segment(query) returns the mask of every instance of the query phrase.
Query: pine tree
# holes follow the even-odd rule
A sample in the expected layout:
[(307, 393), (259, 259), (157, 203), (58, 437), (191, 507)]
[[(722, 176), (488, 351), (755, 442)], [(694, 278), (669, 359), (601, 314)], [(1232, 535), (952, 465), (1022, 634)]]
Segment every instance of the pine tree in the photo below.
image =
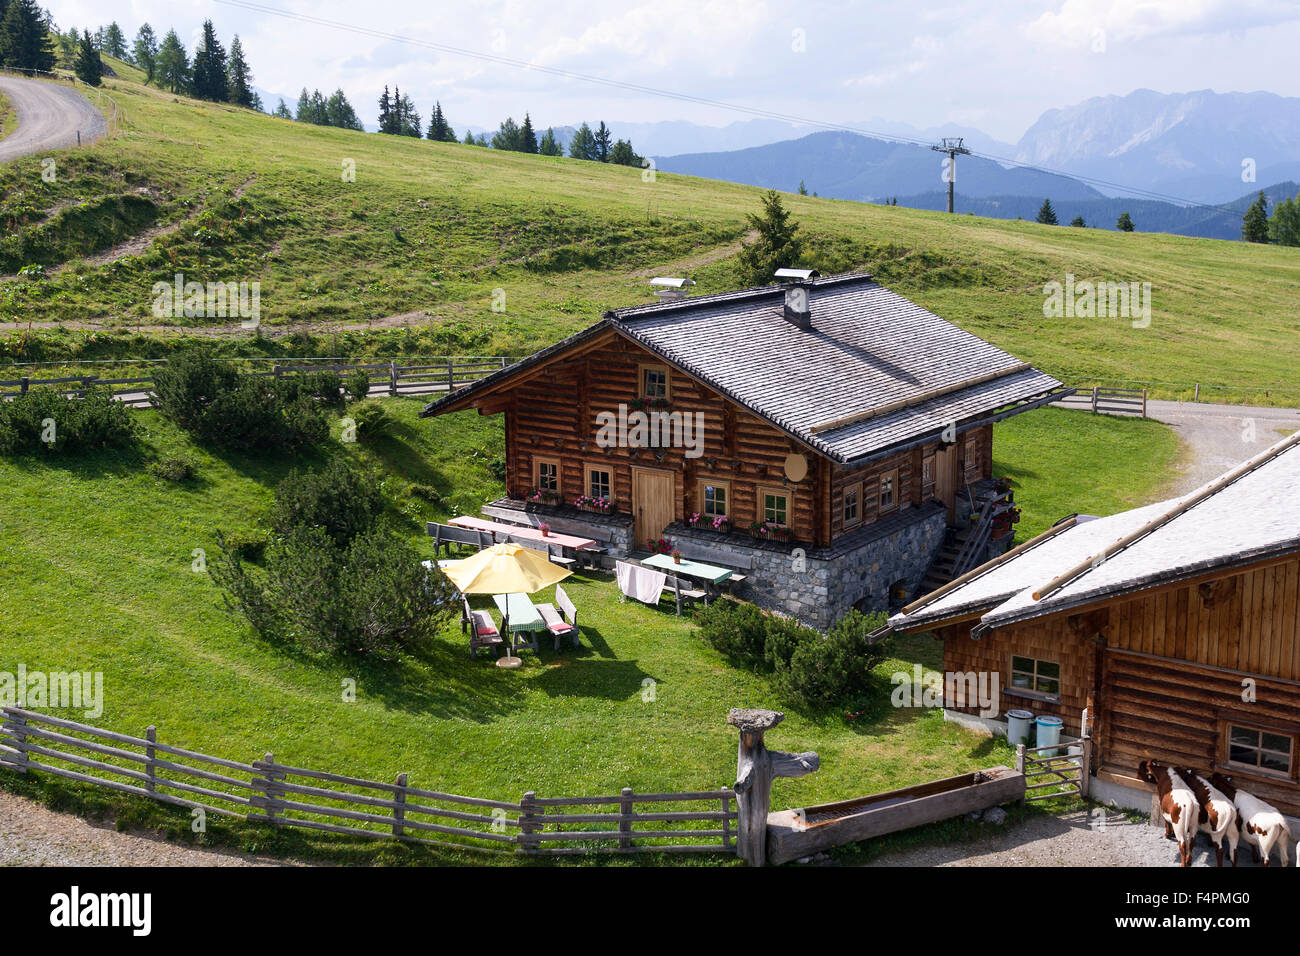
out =
[(530, 116), (526, 111), (525, 119), (520, 131), (519, 149), (523, 152), (533, 154), (537, 153), (538, 149), (538, 143), (536, 135), (531, 122)]
[(601, 162), (608, 162), (612, 145), (612, 138), (611, 133), (602, 120), (597, 130), (594, 134), (593, 142), (594, 154), (591, 158), (595, 159)]
[(392, 118), (393, 114), (392, 101), (387, 83), (384, 88), (384, 91), (379, 100), (378, 132), (383, 133), (390, 133), (393, 131), (392, 126)]
[(1242, 237), (1246, 242), (1261, 243), (1267, 243), (1269, 239), (1269, 231), (1267, 205), (1267, 200), (1264, 192), (1260, 191), (1257, 199), (1251, 204), (1243, 218)]
[(463, 141), (463, 145), (473, 146), (477, 144), (473, 133), (467, 130)]
[(222, 102), (230, 100), (226, 72), (226, 54), (217, 37), (211, 20), (205, 20), (202, 29), (202, 34), (193, 59), (192, 84), (195, 96), (200, 99)]
[(103, 64), (99, 52), (94, 46), (91, 36), (88, 31), (84, 31), (78, 49), (74, 72), (79, 80), (89, 86), (96, 87), (101, 86), (103, 71)]
[(13, 69), (48, 72), (53, 69), (55, 62), (48, 22), (35, 0), (9, 0), (0, 23), (0, 65)]
[(505, 121), (501, 123), (497, 132), (493, 135), (491, 143), (493, 149), (509, 151), (521, 151), (521, 130), (512, 117), (508, 117)]
[(292, 120), (293, 116), (286, 105), (283, 99), (280, 99), (277, 106), (271, 115), (276, 118)]
[(1300, 246), (1300, 193), (1295, 197), (1282, 200), (1276, 204), (1273, 215), (1269, 222), (1269, 235), (1271, 242), (1286, 246)]
[(136, 66), (146, 72), (146, 83), (152, 83), (155, 77), (158, 46), (156, 36), (151, 26), (146, 22), (138, 30), (133, 46), (133, 58)]
[(363, 126), (342, 89), (338, 88), (323, 104), (325, 124), (333, 127), (358, 131), (363, 131)]
[(743, 245), (738, 259), (743, 282), (748, 285), (763, 285), (773, 282), (776, 269), (794, 267), (802, 254), (802, 239), (797, 235), (798, 225), (784, 208), (779, 193), (771, 189), (762, 200), (762, 215), (747, 215), (748, 227), (759, 234), (753, 243)]
[(1041, 224), (1052, 225), (1058, 225), (1058, 220), (1053, 207), (1049, 198), (1046, 198), (1036, 217), (1036, 221)]
[(156, 60), (156, 77), (160, 86), (175, 94), (188, 91), (190, 83), (190, 66), (187, 54), (174, 29), (167, 32), (159, 49)]
[(255, 94), (252, 88), (252, 75), (246, 60), (239, 36), (235, 34), (232, 38), (226, 69), (226, 77), (229, 102), (246, 107), (254, 107)]
[(399, 134), (416, 138), (421, 138), (421, 117), (409, 95), (403, 95), (399, 102), (399, 113), (400, 119)]
[(1082, 216), (1075, 216), (1069, 224), (1072, 227), (1079, 227), (1081, 228), (1086, 227), (1086, 222)]
[(103, 51), (111, 57), (125, 61), (129, 59), (124, 35), (119, 25), (114, 20), (105, 30)]
[(643, 166), (644, 158), (635, 153), (629, 140), (617, 140), (609, 153), (609, 163), (614, 164), (635, 167)]
[(554, 132), (553, 128), (548, 127), (539, 144), (539, 153), (544, 156), (562, 156), (562, 151)]
[(595, 139), (591, 129), (585, 121), (575, 132), (569, 144), (569, 155), (573, 158), (590, 160), (596, 158), (595, 145)]
[(801, 178), (798, 188), (798, 194), (802, 196), (808, 196), (808, 190), (806, 186), (805, 181)]
[(1128, 211), (1124, 211), (1117, 221), (1117, 229), (1126, 232), (1131, 232), (1135, 231), (1135, 225)]

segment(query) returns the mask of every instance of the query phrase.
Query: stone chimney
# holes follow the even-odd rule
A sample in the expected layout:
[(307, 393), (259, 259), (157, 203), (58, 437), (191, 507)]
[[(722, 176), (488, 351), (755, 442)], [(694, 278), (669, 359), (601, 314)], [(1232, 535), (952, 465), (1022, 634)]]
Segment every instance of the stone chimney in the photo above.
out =
[(784, 312), (785, 319), (797, 327), (806, 330), (812, 328), (811, 307), (811, 282), (820, 274), (815, 270), (783, 269), (775, 271), (775, 277), (781, 280), (785, 289)]

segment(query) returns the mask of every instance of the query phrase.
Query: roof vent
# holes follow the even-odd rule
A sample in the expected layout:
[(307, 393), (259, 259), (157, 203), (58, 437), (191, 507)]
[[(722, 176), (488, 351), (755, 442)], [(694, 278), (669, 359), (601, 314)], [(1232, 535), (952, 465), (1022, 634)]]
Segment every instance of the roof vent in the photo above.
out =
[(654, 289), (654, 294), (661, 299), (667, 300), (684, 298), (689, 295), (689, 288), (695, 285), (695, 281), (685, 277), (657, 277), (650, 280), (650, 284)]
[(786, 280), (785, 287), (784, 318), (797, 327), (806, 330), (811, 328), (810, 294), (811, 280), (818, 277), (819, 273), (815, 270), (783, 269), (775, 271), (775, 278)]

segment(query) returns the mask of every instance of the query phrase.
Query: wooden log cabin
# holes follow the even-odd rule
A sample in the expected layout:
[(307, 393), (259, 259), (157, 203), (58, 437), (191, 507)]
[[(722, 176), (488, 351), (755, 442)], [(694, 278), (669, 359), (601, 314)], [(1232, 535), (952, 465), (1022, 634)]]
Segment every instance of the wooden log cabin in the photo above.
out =
[[(1138, 779), (1137, 764), (1147, 758), (1225, 774), (1288, 814), (1300, 813), (1300, 439), (1299, 432), (1190, 495), (1104, 518), (1068, 521), (914, 603), (890, 620), (892, 631), (930, 631), (943, 641), (945, 672), (999, 674), (1001, 710), (1017, 708), (1061, 718), (1068, 734), (1079, 735), (1086, 707), (1093, 741), (1095, 795), (1146, 809), (1150, 788)], [(949, 715), (964, 722), (974, 721), (975, 708), (948, 699)]]
[[(507, 498), (484, 510), (494, 517), (536, 523), (538, 514), (554, 514), (553, 526), (577, 531), (598, 526), (610, 536), (614, 554), (630, 554), (665, 536), (686, 555), (735, 554), (749, 571), (750, 597), (824, 628), (852, 607), (886, 607), (891, 593), (916, 593), (944, 545), (948, 526), (964, 522), (991, 480), (993, 422), (1049, 401), (1061, 383), (857, 273), (823, 277), (810, 271), (778, 285), (607, 311), (600, 323), (426, 406), (424, 417), (467, 411), (504, 415)], [(637, 413), (660, 420), (664, 434), (637, 432)]]

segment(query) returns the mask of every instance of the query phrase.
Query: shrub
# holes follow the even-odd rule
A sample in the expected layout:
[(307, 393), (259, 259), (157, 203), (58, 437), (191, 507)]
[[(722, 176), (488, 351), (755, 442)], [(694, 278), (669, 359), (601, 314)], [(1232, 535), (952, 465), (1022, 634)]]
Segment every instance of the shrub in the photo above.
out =
[(180, 457), (168, 457), (148, 464), (147, 469), (151, 474), (164, 480), (175, 482), (183, 482), (192, 479), (196, 473), (196, 466), (191, 460)]
[(223, 548), (239, 560), (254, 563), (259, 563), (263, 560), (268, 543), (268, 538), (266, 532), (259, 530), (249, 530), (247, 531), (236, 531), (225, 535), (221, 542)]
[(322, 652), (390, 658), (433, 632), (452, 606), (452, 590), (442, 576), (426, 574), (417, 553), (406, 540), (386, 528), (373, 528), (357, 535), (344, 547), (339, 547), (321, 527), (299, 527), (267, 551), (265, 581), (256, 580), (225, 547), (209, 567), (230, 608), (241, 613), (265, 639), (289, 641)]
[(363, 369), (355, 369), (348, 376), (346, 383), (346, 390), (353, 401), (359, 402), (368, 398), (371, 381), (370, 375)]
[(852, 611), (824, 636), (814, 631), (795, 646), (788, 662), (777, 665), (774, 680), (779, 694), (797, 706), (810, 710), (824, 710), (856, 694), (860, 694), (870, 686), (872, 669), (883, 657), (883, 649), (866, 641), (867, 634), (884, 620), (883, 615), (865, 616), (856, 611)]
[(82, 398), (69, 398), (53, 390), (38, 388), (10, 401), (0, 402), (0, 453), (10, 454), (22, 451), (75, 452), (104, 447), (127, 447), (135, 441), (135, 424), (128, 407), (113, 399), (109, 390), (101, 387), (88, 389)]
[(441, 503), (443, 499), (442, 495), (431, 485), (419, 483), (412, 483), (408, 490), (410, 495), (421, 499), (431, 504), (437, 505)]
[(358, 472), (342, 461), (334, 461), (322, 469), (303, 472), (293, 471), (277, 486), (271, 520), (272, 529), (283, 536), (305, 528), (320, 528), (338, 547), (344, 547), (356, 536), (374, 526), (384, 508), (384, 500), (378, 484), (373, 477)]
[(763, 665), (767, 632), (767, 616), (756, 606), (723, 598), (716, 601), (699, 613), (696, 619), (703, 638), (723, 655), (733, 661), (758, 670)]
[(368, 400), (354, 405), (348, 412), (357, 425), (357, 438), (363, 441), (372, 440), (387, 434), (392, 422), (382, 404), (377, 400)]
[(242, 374), (215, 358), (208, 349), (190, 349), (176, 356), (155, 373), (153, 390), (160, 413), (205, 441), (224, 447), (241, 450), (254, 449), (296, 450), (325, 441), (330, 428), (319, 406), (342, 406), (339, 376), (332, 372), (318, 372), (278, 379)]

